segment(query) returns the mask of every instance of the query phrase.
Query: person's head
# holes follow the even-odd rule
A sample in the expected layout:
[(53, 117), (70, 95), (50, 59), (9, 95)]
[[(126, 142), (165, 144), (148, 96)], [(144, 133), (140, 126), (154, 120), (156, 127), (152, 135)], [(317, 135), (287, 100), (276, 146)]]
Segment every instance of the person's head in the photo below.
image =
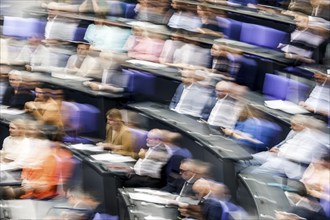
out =
[(297, 132), (302, 131), (305, 127), (305, 123), (306, 125), (307, 120), (306, 116), (298, 114), (296, 115), (294, 115), (291, 119), (291, 124), (290, 128), (294, 131)]
[(213, 44), (211, 50), (211, 56), (215, 57), (220, 56), (220, 51), (221, 53), (220, 49), (221, 51), (221, 46), (218, 44)]
[(209, 8), (204, 5), (198, 5), (197, 8), (197, 15), (200, 17), (209, 17), (211, 14), (211, 12)]
[(107, 124), (112, 127), (112, 128), (116, 130), (116, 129), (120, 128), (123, 123), (121, 111), (118, 109), (112, 108), (114, 109), (110, 109), (106, 114), (107, 120)]
[(50, 93), (51, 89), (48, 87), (51, 87), (51, 85), (41, 83), (37, 87), (36, 85), (35, 92), (35, 101), (42, 102), (43, 102), (47, 101), (50, 97)]
[(26, 121), (22, 119), (16, 119), (11, 122), (10, 121), (9, 130), (10, 136), (15, 137), (23, 136), (25, 131), (26, 123)]
[(216, 198), (217, 199), (223, 200), (227, 200), (231, 198), (230, 192), (227, 186), (222, 183), (214, 181), (210, 181), (211, 189), (212, 193), (212, 197)]
[(7, 81), (8, 79), (8, 75), (11, 70), (11, 67), (7, 65), (0, 65), (0, 81)]
[(193, 162), (192, 163), (196, 179), (197, 178), (209, 178), (211, 177), (211, 173), (210, 172), (211, 168), (210, 163), (205, 162), (203, 161), (197, 160), (193, 160)]
[(193, 163), (194, 162), (190, 159), (185, 159), (181, 162), (179, 170), (180, 172), (181, 177), (186, 181), (190, 179), (195, 176), (194, 168)]
[(231, 86), (231, 82), (221, 81), (217, 83), (215, 89), (216, 89), (216, 93), (218, 98), (223, 98), (230, 93)]
[(147, 140), (146, 140), (148, 148), (149, 147), (154, 147), (162, 143), (163, 141), (163, 132), (159, 129), (153, 129), (149, 131), (147, 135)]
[(199, 199), (203, 198), (204, 197), (209, 193), (211, 192), (211, 188), (210, 181), (202, 178), (200, 179), (199, 179), (193, 184), (192, 188), (193, 190), (196, 194)]
[(87, 55), (89, 51), (90, 46), (89, 44), (85, 44), (81, 43), (77, 45), (77, 55), (79, 58), (80, 59), (84, 59)]
[(8, 75), (9, 81), (10, 86), (11, 86), (16, 89), (17, 88), (21, 85), (22, 81), (22, 73), (20, 71), (16, 70), (11, 70)]
[(250, 118), (261, 118), (262, 116), (260, 111), (259, 111), (255, 108), (254, 107), (247, 104), (245, 105), (244, 105), (240, 113), (239, 118), (238, 120), (240, 121), (244, 121)]
[(25, 132), (26, 137), (35, 138), (39, 138), (43, 136), (42, 133), (41, 129), (42, 125), (39, 121), (35, 120), (29, 120), (28, 122), (27, 120)]

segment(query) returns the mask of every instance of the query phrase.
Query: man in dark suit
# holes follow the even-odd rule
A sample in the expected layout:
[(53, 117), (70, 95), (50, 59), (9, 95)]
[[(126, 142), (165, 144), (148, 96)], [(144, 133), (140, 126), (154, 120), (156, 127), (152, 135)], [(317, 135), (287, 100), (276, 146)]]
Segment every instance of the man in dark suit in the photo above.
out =
[(214, 198), (213, 199), (211, 188), (211, 184), (210, 180), (203, 179), (199, 179), (194, 183), (193, 188), (194, 191), (199, 199), (199, 203), (197, 205), (187, 204), (183, 203), (179, 204), (179, 208), (180, 214), (184, 216), (188, 216), (196, 219), (211, 220), (219, 220), (222, 218), (222, 214), (223, 210), (221, 203)]
[(180, 177), (171, 182), (167, 183), (167, 185), (161, 189), (164, 191), (177, 194), (180, 196), (185, 197), (194, 197), (195, 193), (193, 192), (192, 187), (196, 180), (198, 179), (195, 172), (194, 165), (194, 160), (190, 159), (186, 159), (181, 162), (180, 167)]

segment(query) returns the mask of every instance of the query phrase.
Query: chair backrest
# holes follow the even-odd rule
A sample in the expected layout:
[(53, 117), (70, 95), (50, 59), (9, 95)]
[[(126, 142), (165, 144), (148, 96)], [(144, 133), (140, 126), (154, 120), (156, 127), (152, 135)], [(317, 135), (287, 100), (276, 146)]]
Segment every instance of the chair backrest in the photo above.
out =
[(30, 37), (35, 36), (43, 37), (45, 28), (46, 22), (35, 18), (26, 18), (16, 17), (4, 16), (3, 29), (3, 35), (8, 36), (16, 37), (25, 39)]
[(87, 42), (84, 38), (85, 34), (87, 29), (86, 28), (78, 27), (77, 28), (75, 31), (72, 41), (75, 42)]
[(288, 35), (288, 33), (271, 28), (259, 25), (247, 23), (243, 23), (241, 29), (240, 41), (255, 45), (262, 47), (270, 48), (275, 49), (278, 47), (279, 43), (286, 43)]
[(64, 128), (66, 130), (70, 130), (76, 132), (77, 133), (81, 126), (80, 121), (80, 114), (78, 106), (73, 102), (63, 101), (62, 102), (61, 111)]
[(242, 22), (234, 20), (229, 18), (217, 17), (218, 26), (223, 28), (223, 33), (230, 39), (235, 40), (239, 40), (240, 38), (241, 32)]
[(309, 89), (310, 89), (308, 85), (292, 79), (290, 79), (287, 91), (287, 95), (285, 99), (286, 100), (290, 101), (297, 104), (301, 101), (305, 101), (307, 97)]
[(100, 110), (97, 108), (93, 106), (88, 104), (84, 104), (76, 103), (77, 107), (78, 106), (80, 114), (80, 123), (81, 127), (80, 128), (79, 133), (91, 133), (99, 129), (99, 118)]
[(226, 201), (219, 201), (221, 205), (223, 210), (221, 218), (221, 220), (233, 220), (244, 219), (248, 217), (248, 215), (246, 211), (242, 208), (230, 202)]
[(126, 4), (125, 9), (125, 18), (134, 19), (136, 15), (135, 9), (136, 5), (137, 4), (125, 3)]
[(109, 1), (108, 2), (109, 7), (108, 14), (109, 16), (122, 17), (126, 16), (125, 15), (125, 6), (126, 6), (124, 2), (113, 0)]
[(129, 128), (130, 132), (131, 131), (133, 138), (133, 148), (134, 152), (138, 153), (141, 148), (145, 146), (146, 146), (146, 142), (147, 136), (148, 131), (136, 128)]
[(266, 73), (263, 87), (263, 93), (266, 100), (284, 100), (286, 99), (289, 83), (289, 79), (285, 77), (268, 73)]
[(248, 87), (252, 90), (253, 90), (256, 83), (256, 81), (258, 70), (257, 62), (254, 60), (249, 58), (243, 57), (240, 60), (240, 68), (236, 76), (236, 83), (241, 84), (239, 85), (244, 85)]

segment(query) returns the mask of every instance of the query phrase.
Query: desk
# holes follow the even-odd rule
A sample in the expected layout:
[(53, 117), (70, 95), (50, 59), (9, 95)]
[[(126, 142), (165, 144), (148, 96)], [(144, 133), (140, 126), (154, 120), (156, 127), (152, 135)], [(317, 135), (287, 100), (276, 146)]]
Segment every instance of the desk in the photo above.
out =
[(194, 158), (209, 162), (213, 166), (211, 172), (216, 180), (223, 182), (228, 186), (231, 192), (235, 192), (236, 188), (235, 171), (235, 161), (240, 160), (247, 160), (252, 158), (250, 153), (231, 139), (221, 136), (219, 132), (211, 128), (205, 123), (201, 123), (191, 117), (177, 113), (168, 109), (168, 106), (150, 102), (146, 102), (127, 105), (128, 108), (140, 112), (140, 115), (150, 119), (150, 126), (154, 128), (160, 128), (174, 130), (182, 134), (183, 137), (182, 146), (190, 150)]
[(273, 183), (278, 183), (278, 179), (270, 175), (268, 176), (264, 175), (248, 174), (246, 173), (242, 174), (242, 173), (238, 175), (238, 189), (237, 191), (239, 204), (247, 211), (251, 214), (258, 217), (258, 219), (262, 220), (271, 219), (275, 219), (275, 210), (284, 211), (288, 211), (291, 207), (289, 202), (285, 195), (283, 190), (280, 188), (268, 185), (268, 184)]
[(118, 204), (120, 208), (119, 215), (119, 219), (128, 220), (128, 219), (133, 220), (141, 220), (146, 218), (144, 217), (150, 216), (155, 217), (152, 219), (167, 220), (172, 220), (177, 219), (178, 213), (177, 207), (169, 207), (162, 205), (157, 205), (152, 203), (148, 203), (140, 201), (130, 199), (128, 193), (133, 192), (134, 192), (134, 188), (128, 188), (124, 189), (119, 189), (118, 192)]
[(0, 186), (20, 186), (21, 184), (21, 171), (15, 170), (11, 171), (1, 171), (0, 174)]
[(50, 83), (51, 84), (56, 85), (64, 89), (64, 92), (67, 100), (72, 100), (79, 103), (83, 103), (90, 104), (96, 107), (100, 110), (100, 113), (98, 121), (98, 127), (102, 128), (90, 135), (92, 135), (98, 138), (105, 138), (105, 127), (106, 125), (105, 114), (108, 109), (120, 106), (120, 102), (125, 102), (129, 99), (129, 94), (125, 93), (113, 93), (98, 91), (94, 91), (83, 85), (81, 81), (68, 80), (52, 77), (46, 74), (26, 72), (23, 72), (23, 75), (29, 76), (34, 78), (42, 82)]

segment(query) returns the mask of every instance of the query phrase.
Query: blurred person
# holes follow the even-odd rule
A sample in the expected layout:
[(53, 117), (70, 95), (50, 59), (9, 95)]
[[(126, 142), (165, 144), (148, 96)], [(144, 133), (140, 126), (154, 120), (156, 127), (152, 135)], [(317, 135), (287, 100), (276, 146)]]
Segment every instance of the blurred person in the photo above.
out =
[(163, 0), (159, 1), (153, 0), (140, 0), (134, 9), (137, 15), (136, 15), (135, 19), (140, 21), (144, 21), (151, 22), (157, 24), (167, 24), (170, 17), (172, 13), (172, 11), (169, 6), (169, 2)]
[(107, 120), (106, 133), (106, 137), (105, 142), (101, 142), (96, 145), (101, 146), (102, 146), (104, 149), (114, 151), (112, 152), (120, 154), (125, 155), (134, 156), (133, 148), (132, 143), (133, 143), (131, 131), (129, 129), (125, 124), (122, 118), (122, 113), (117, 109), (110, 109), (106, 114)]
[(7, 88), (9, 87), (8, 76), (9, 71), (10, 73), (11, 67), (9, 66), (0, 64), (0, 105), (1, 105)]
[(163, 48), (165, 42), (163, 38), (164, 38), (161, 32), (164, 29), (160, 26), (156, 26), (158, 27), (147, 27), (144, 31), (142, 38), (129, 48), (128, 49), (128, 54), (127, 52), (128, 57), (140, 60), (144, 60), (154, 62), (159, 62), (159, 58)]
[(294, 16), (301, 15), (308, 15), (320, 17), (324, 19), (329, 20), (330, 19), (330, 15), (329, 8), (330, 4), (328, 0), (303, 0), (299, 1), (295, 0), (291, 0), (289, 5), (288, 6), (288, 10), (283, 10), (282, 13), (288, 15)]
[[(329, 205), (330, 195), (328, 190), (330, 185), (329, 183), (330, 175), (330, 161), (329, 152), (319, 159), (312, 162), (308, 167), (304, 173), (302, 178), (298, 181), (289, 180), (288, 186), (298, 191), (292, 192), (285, 192), (290, 201), (295, 204), (288, 212), (288, 213), (297, 215), (303, 218), (308, 219), (328, 219), (329, 215), (326, 205), (322, 204), (323, 201)], [(285, 213), (278, 213), (278, 219), (285, 216)]]
[(61, 108), (61, 102), (53, 97), (52, 92), (58, 88), (51, 85), (41, 84), (35, 88), (36, 97), (34, 101), (32, 101), (25, 103), (25, 110), (29, 113), (44, 125), (46, 130), (53, 131), (63, 130), (63, 124)]
[(25, 135), (26, 127), (26, 121), (22, 119), (16, 119), (12, 121), (11, 121), (9, 125), (9, 136), (4, 139), (1, 152), (1, 163), (6, 163), (10, 162), (15, 161), (21, 152), (21, 151), (24, 146)]
[(181, 161), (180, 168), (180, 177), (176, 178), (173, 182), (168, 182), (166, 186), (161, 189), (161, 190), (165, 191), (179, 195), (179, 197), (190, 197), (195, 198), (195, 194), (192, 189), (193, 184), (200, 178), (205, 176), (202, 175), (204, 174), (196, 174), (197, 167), (196, 166), (200, 163), (196, 163), (196, 161), (192, 159), (185, 159)]
[(165, 41), (164, 46), (160, 55), (159, 62), (163, 64), (172, 63), (174, 62), (174, 54), (175, 50), (181, 48), (185, 43), (181, 31), (178, 30), (172, 33), (171, 32), (171, 37)]
[(31, 90), (28, 88), (26, 88), (26, 86), (23, 81), (23, 77), (21, 72), (17, 70), (12, 70), (8, 73), (9, 85), (10, 85), (5, 91), (2, 101), (2, 105), (6, 105), (10, 107), (10, 108), (14, 108), (23, 109), (26, 102), (32, 101), (35, 97)]
[(53, 10), (75, 12), (102, 14), (106, 14), (108, 10), (108, 5), (106, 1), (102, 0), (80, 0), (78, 2), (76, 1), (72, 2), (74, 3), (58, 2), (53, 1), (51, 2), (42, 4), (42, 7), (47, 8)]
[[(312, 26), (307, 16), (296, 16), (295, 20), (297, 28), (291, 33), (290, 41), (287, 45), (283, 44), (280, 44), (279, 47), (285, 53), (285, 57), (289, 59), (295, 60), (296, 63), (314, 63), (317, 61), (313, 57), (319, 46), (326, 40), (330, 30), (323, 30), (317, 27)], [(325, 29), (329, 29), (326, 26)]]
[[(271, 173), (274, 175), (283, 175), (293, 179), (300, 179), (308, 166), (313, 159), (321, 157), (325, 153), (324, 149), (329, 147), (329, 138), (328, 134), (325, 134), (322, 130), (325, 125), (318, 120), (314, 119), (310, 117), (304, 117), (303, 122), (304, 128), (294, 136), (290, 139), (285, 142), (278, 150), (276, 148), (269, 153), (264, 155), (259, 153), (265, 157), (262, 160), (262, 165), (254, 169), (251, 173)], [(273, 154), (272, 151), (276, 151)], [(256, 159), (258, 155), (257, 153), (256, 158)], [(268, 157), (264, 156), (268, 155)]]
[(202, 111), (202, 119), (207, 121), (208, 124), (215, 127), (226, 128), (232, 129), (234, 126), (239, 116), (239, 114), (242, 108), (242, 102), (240, 98), (247, 90), (244, 86), (240, 86), (234, 83), (226, 81), (221, 81), (217, 83), (215, 88), (216, 92), (216, 98), (210, 99), (211, 100), (207, 103)]
[(211, 36), (217, 38), (223, 37), (222, 31), (220, 28), (216, 19), (216, 17), (211, 9), (204, 5), (197, 5), (197, 13), (200, 18), (202, 23), (201, 27), (196, 29), (196, 31), (207, 36)]
[(191, 154), (189, 150), (185, 148), (181, 147), (181, 143), (180, 143), (182, 138), (181, 134), (176, 132), (172, 132), (167, 130), (162, 130), (164, 138), (164, 143), (170, 155), (179, 155), (185, 157), (191, 157)]
[[(183, 70), (182, 73), (182, 83), (178, 87), (173, 97), (169, 106), (170, 109), (179, 113), (182, 114), (190, 115), (194, 117), (201, 117), (203, 108), (211, 97), (213, 91), (202, 83), (205, 79), (204, 74), (199, 74), (194, 71), (190, 70)], [(196, 97), (200, 97), (197, 100)]]
[(97, 79), (102, 79), (103, 64), (98, 56), (98, 52), (93, 50), (90, 50), (90, 46), (89, 44), (79, 43), (77, 46), (77, 53), (70, 56), (68, 60), (66, 65), (65, 70), (66, 73), (78, 76), (87, 77), (91, 77)]
[(224, 135), (231, 137), (238, 143), (244, 146), (249, 148), (253, 152), (257, 152), (262, 151), (268, 148), (272, 138), (276, 138), (276, 134), (273, 128), (275, 123), (270, 122), (263, 116), (261, 112), (249, 105), (244, 105), (240, 113), (237, 121), (234, 128), (232, 129), (227, 128), (223, 129)]
[(311, 115), (323, 121), (327, 122), (330, 115), (330, 85), (329, 76), (323, 73), (316, 72), (315, 74), (314, 72), (314, 79), (316, 82), (316, 84), (309, 96), (306, 100), (299, 103), (299, 105), (300, 105), (310, 112), (311, 112)]
[[(124, 46), (126, 41), (131, 33), (130, 29), (117, 27), (115, 26), (110, 26), (106, 24), (106, 16), (99, 16), (94, 20), (94, 24), (90, 24), (87, 29), (85, 34), (84, 39), (90, 43), (90, 49), (103, 51), (107, 52), (111, 52), (120, 53), (124, 52)], [(110, 38), (106, 36), (113, 36)]]
[(138, 152), (139, 159), (136, 163), (133, 168), (133, 173), (129, 174), (128, 179), (125, 180), (123, 185), (126, 187), (162, 187), (161, 173), (162, 167), (165, 165), (169, 158), (169, 154), (163, 142), (163, 134), (161, 130), (157, 129), (153, 129), (148, 132), (147, 137), (147, 144), (148, 150), (142, 149)]
[(223, 213), (223, 209), (220, 203), (220, 202), (213, 198), (212, 197), (212, 189), (211, 184), (212, 184), (210, 180), (203, 179), (199, 179), (194, 183), (193, 188), (194, 192), (196, 193), (199, 200), (199, 201), (197, 205), (188, 204), (184, 203), (179, 203), (179, 211), (181, 215), (190, 218), (210, 220), (214, 220), (221, 219), (222, 213)]
[(194, 32), (197, 28), (200, 28), (202, 24), (200, 18), (195, 14), (196, 10), (196, 6), (189, 5), (181, 2), (177, 2), (176, 0), (172, 0), (172, 4), (171, 5), (172, 7), (175, 11), (169, 20), (168, 24), (167, 25), (172, 28), (179, 29), (183, 29), (185, 30)]

